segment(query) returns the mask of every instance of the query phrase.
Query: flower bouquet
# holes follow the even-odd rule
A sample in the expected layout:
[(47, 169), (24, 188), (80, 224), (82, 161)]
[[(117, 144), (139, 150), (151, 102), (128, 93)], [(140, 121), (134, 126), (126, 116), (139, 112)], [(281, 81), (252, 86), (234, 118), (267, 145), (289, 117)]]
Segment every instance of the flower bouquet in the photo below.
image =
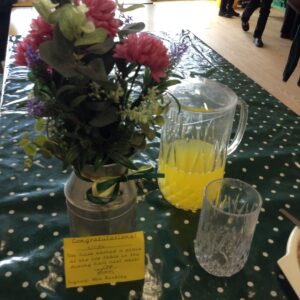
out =
[[(27, 156), (25, 163), (27, 167), (31, 166), (37, 153), (41, 153), (46, 157), (55, 157), (62, 161), (64, 169), (72, 165), (78, 176), (82, 176), (82, 170), (87, 165), (91, 165), (95, 170), (101, 166), (113, 163), (119, 164), (131, 170), (136, 170), (131, 179), (149, 175), (149, 169), (138, 170), (131, 160), (132, 154), (146, 147), (147, 141), (154, 138), (158, 127), (164, 123), (162, 114), (169, 104), (164, 101), (163, 95), (170, 86), (180, 82), (173, 76), (172, 71), (186, 48), (184, 44), (174, 44), (169, 51), (158, 37), (145, 32), (140, 32), (144, 27), (144, 23), (133, 23), (130, 17), (126, 16), (126, 12), (140, 7), (142, 5), (134, 5), (127, 7), (111, 0), (34, 0), (33, 4), (40, 16), (32, 20), (30, 33), (17, 45), (15, 60), (16, 64), (29, 67), (29, 78), (34, 84), (32, 92), (26, 104), (29, 116), (36, 119), (34, 132), (25, 134), (20, 142)], [(127, 181), (128, 175), (117, 179), (98, 183), (90, 199), (97, 195), (97, 189), (110, 189), (111, 193), (118, 182)]]

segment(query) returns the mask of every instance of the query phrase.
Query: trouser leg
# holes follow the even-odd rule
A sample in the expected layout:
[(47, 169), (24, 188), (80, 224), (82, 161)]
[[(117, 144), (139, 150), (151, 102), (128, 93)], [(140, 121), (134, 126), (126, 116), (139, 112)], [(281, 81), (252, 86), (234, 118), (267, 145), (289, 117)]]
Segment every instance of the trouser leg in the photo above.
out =
[(222, 12), (226, 12), (227, 10), (227, 2), (229, 1), (225, 0), (221, 0), (220, 11)]
[(255, 30), (253, 36), (256, 38), (261, 38), (265, 28), (271, 8), (272, 0), (262, 0), (261, 5), (259, 16)]
[(9, 25), (11, 8), (10, 7), (0, 12), (0, 61), (3, 61), (5, 57), (6, 47), (8, 36)]
[(260, 1), (258, 0), (250, 0), (252, 1), (248, 2), (247, 6), (246, 6), (241, 18), (243, 22), (248, 22), (251, 16), (255, 10), (259, 7), (260, 3)]
[(234, 0), (228, 0), (227, 9), (228, 10), (232, 10), (233, 8)]

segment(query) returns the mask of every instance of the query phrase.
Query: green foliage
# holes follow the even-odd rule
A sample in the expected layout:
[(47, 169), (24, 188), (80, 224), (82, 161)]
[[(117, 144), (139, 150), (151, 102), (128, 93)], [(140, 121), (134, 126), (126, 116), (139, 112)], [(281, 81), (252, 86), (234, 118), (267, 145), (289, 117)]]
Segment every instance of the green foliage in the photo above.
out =
[(40, 51), (40, 56), (43, 61), (54, 68), (60, 74), (65, 77), (69, 77), (78, 76), (78, 72), (75, 69), (76, 63), (75, 59), (73, 55), (73, 44), (64, 37), (61, 31), (57, 25), (55, 28), (53, 39), (49, 41), (42, 43), (39, 49)]
[(125, 36), (131, 33), (135, 33), (141, 31), (145, 28), (145, 24), (141, 22), (137, 23), (127, 24), (122, 28), (123, 29), (119, 31), (119, 35), (124, 36)]
[(53, 1), (57, 3), (57, 4), (53, 4), (50, 0), (40, 0), (42, 1), (38, 1), (34, 2), (34, 6), (37, 11), (38, 11), (39, 15), (40, 15), (47, 21), (49, 21), (49, 17), (51, 13), (51, 10), (57, 6), (58, 5), (58, 1)]
[(165, 174), (158, 173), (154, 171), (152, 167), (142, 167), (129, 174), (125, 174), (120, 176), (103, 178), (99, 180), (94, 182), (92, 188), (89, 189), (86, 194), (88, 200), (96, 204), (104, 204), (114, 201), (119, 192), (119, 187), (121, 183), (131, 180), (147, 179), (148, 180), (155, 178), (163, 178)]
[[(141, 23), (126, 24), (119, 28), (115, 42), (103, 28), (96, 28), (86, 16), (86, 9), (84, 5), (74, 6), (71, 0), (38, 0), (33, 4), (44, 20), (53, 25), (54, 30), (52, 39), (42, 42), (39, 48), (40, 63), (32, 67), (29, 74), (29, 79), (34, 83), (33, 97), (43, 108), (41, 115), (36, 116), (35, 131), (31, 133), (25, 133), (20, 142), (27, 156), (25, 163), (27, 167), (31, 166), (37, 153), (42, 154), (45, 158), (55, 157), (62, 161), (64, 169), (72, 165), (79, 175), (83, 167), (88, 164), (98, 167), (108, 163), (118, 163), (132, 170), (136, 170), (136, 166), (132, 162), (131, 157), (135, 152), (145, 148), (148, 140), (153, 139), (156, 135), (157, 128), (163, 124), (163, 113), (168, 104), (164, 102), (163, 95), (170, 86), (179, 83), (177, 79), (170, 79), (171, 71), (158, 83), (154, 81), (148, 68), (144, 66), (114, 58), (114, 47), (128, 35), (143, 30), (145, 25)], [(117, 3), (119, 10), (123, 12), (141, 7), (141, 5), (134, 5), (127, 7)]]
[(104, 42), (107, 35), (104, 29), (100, 28), (98, 28), (94, 30), (95, 31), (85, 33), (75, 41), (75, 46), (80, 46), (89, 45), (93, 44), (100, 43)]

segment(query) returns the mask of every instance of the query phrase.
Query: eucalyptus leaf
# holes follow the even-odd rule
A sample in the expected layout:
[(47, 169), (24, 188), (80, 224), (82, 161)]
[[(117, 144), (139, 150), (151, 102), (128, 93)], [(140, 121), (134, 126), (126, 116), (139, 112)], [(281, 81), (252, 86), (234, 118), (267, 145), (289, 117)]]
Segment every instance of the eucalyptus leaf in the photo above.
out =
[(163, 87), (166, 88), (177, 84), (181, 83), (181, 81), (176, 79), (172, 79), (174, 80), (168, 80), (164, 82)]
[(51, 10), (57, 6), (58, 6), (58, 4), (54, 4), (49, 0), (42, 0), (44, 1), (38, 0), (36, 0), (32, 3), (34, 7), (42, 17), (44, 20), (50, 23), (49, 21), (49, 17), (51, 13)]
[(81, 95), (77, 97), (76, 97), (72, 100), (70, 105), (72, 109), (79, 105), (81, 103), (85, 100), (87, 99), (87, 95)]
[(101, 58), (97, 58), (93, 60), (87, 65), (78, 65), (76, 66), (76, 70), (83, 75), (97, 82), (107, 80), (107, 73), (106, 75), (104, 64)]
[(91, 101), (85, 103), (86, 107), (94, 111), (103, 111), (107, 110), (110, 105), (111, 107), (111, 104), (107, 101), (96, 102), (96, 101), (93, 102)]
[(63, 86), (58, 89), (56, 93), (56, 98), (58, 98), (63, 94), (67, 92), (76, 92), (77, 88), (77, 86), (69, 84), (67, 84)]
[(62, 8), (61, 10), (61, 8), (54, 11), (55, 12), (50, 13), (47, 19), (48, 23), (53, 24), (59, 23), (58, 22), (61, 17)]
[(142, 4), (134, 4), (129, 6), (125, 8), (124, 9), (124, 5), (119, 5), (119, 10), (122, 12), (126, 12), (134, 10), (139, 8), (143, 8), (145, 6)]
[(104, 42), (107, 35), (106, 31), (105, 30), (101, 28), (98, 28), (93, 31), (94, 32), (85, 33), (79, 38), (77, 38), (75, 42), (75, 46), (79, 46), (95, 44)]
[(145, 28), (145, 24), (141, 22), (137, 22), (139, 23), (126, 24), (120, 31), (119, 29), (119, 34), (122, 35), (129, 35), (131, 33), (136, 33), (141, 31)]
[(114, 47), (114, 42), (112, 38), (106, 38), (104, 42), (96, 44), (91, 46), (86, 49), (87, 53), (90, 53), (95, 54), (102, 55), (109, 51), (110, 50)]
[(81, 9), (81, 6), (72, 6), (72, 4), (66, 4), (59, 9), (61, 10), (58, 21), (59, 27), (63, 34), (69, 41), (73, 41), (80, 37), (82, 33), (92, 32), (95, 29), (93, 25), (87, 18), (84, 10)]
[(88, 21), (86, 23), (80, 26), (80, 29), (83, 30), (81, 31), (86, 33), (93, 32), (95, 29), (95, 25), (92, 23), (94, 22)]
[(117, 89), (117, 85), (107, 79), (107, 75), (106, 73), (105, 66), (102, 59), (101, 58), (97, 58), (93, 60), (87, 65), (77, 65), (76, 67), (76, 71), (86, 77), (98, 83), (103, 87), (106, 89), (111, 90), (115, 90)]
[(75, 39), (76, 33), (76, 28), (74, 25), (74, 19), (73, 10), (69, 8), (73, 7), (72, 6), (71, 4), (67, 4), (60, 8), (61, 12), (59, 18), (59, 27), (61, 31), (65, 38), (66, 38), (70, 41), (72, 41)]
[(110, 51), (102, 55), (102, 59), (105, 67), (106, 74), (110, 74), (110, 73), (115, 65), (115, 58), (114, 60), (112, 53), (113, 55), (112, 51)]
[(99, 112), (95, 114), (95, 116), (88, 124), (94, 127), (104, 127), (117, 121), (119, 117), (118, 116), (117, 111), (115, 107), (111, 106), (103, 112)]
[(43, 61), (50, 65), (58, 72), (64, 76), (69, 77), (78, 76), (78, 72), (75, 69), (75, 60), (73, 54), (73, 47), (72, 43), (67, 40), (62, 34), (59, 28), (56, 26), (54, 33), (53, 40), (42, 43), (39, 48), (40, 52), (40, 56)]

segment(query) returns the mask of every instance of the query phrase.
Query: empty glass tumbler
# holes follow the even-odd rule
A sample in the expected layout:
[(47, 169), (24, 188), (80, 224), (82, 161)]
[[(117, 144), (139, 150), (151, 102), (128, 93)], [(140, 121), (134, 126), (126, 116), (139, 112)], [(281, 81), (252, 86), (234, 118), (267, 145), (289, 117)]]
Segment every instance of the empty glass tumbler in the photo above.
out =
[[(159, 179), (159, 186), (162, 193), (167, 200), (175, 206), (182, 209), (194, 211), (201, 208), (204, 189), (208, 182), (223, 177), (227, 155), (233, 152), (240, 143), (246, 126), (247, 116), (247, 105), (229, 88), (217, 82), (202, 78), (189, 78), (174, 87), (171, 93), (178, 101), (180, 106), (174, 101), (172, 96), (166, 96), (166, 101), (172, 102), (165, 116), (165, 122), (162, 129), (158, 168), (160, 173), (164, 173), (165, 177)], [(236, 106), (240, 107), (239, 121), (234, 137), (230, 141)]]
[(197, 233), (194, 246), (196, 257), (201, 267), (211, 274), (217, 276), (224, 276), (228, 277), (240, 271), (244, 266), (248, 258), (253, 236), (262, 204), (262, 200), (260, 194), (250, 185), (237, 179), (225, 178), (212, 181), (206, 188)]

